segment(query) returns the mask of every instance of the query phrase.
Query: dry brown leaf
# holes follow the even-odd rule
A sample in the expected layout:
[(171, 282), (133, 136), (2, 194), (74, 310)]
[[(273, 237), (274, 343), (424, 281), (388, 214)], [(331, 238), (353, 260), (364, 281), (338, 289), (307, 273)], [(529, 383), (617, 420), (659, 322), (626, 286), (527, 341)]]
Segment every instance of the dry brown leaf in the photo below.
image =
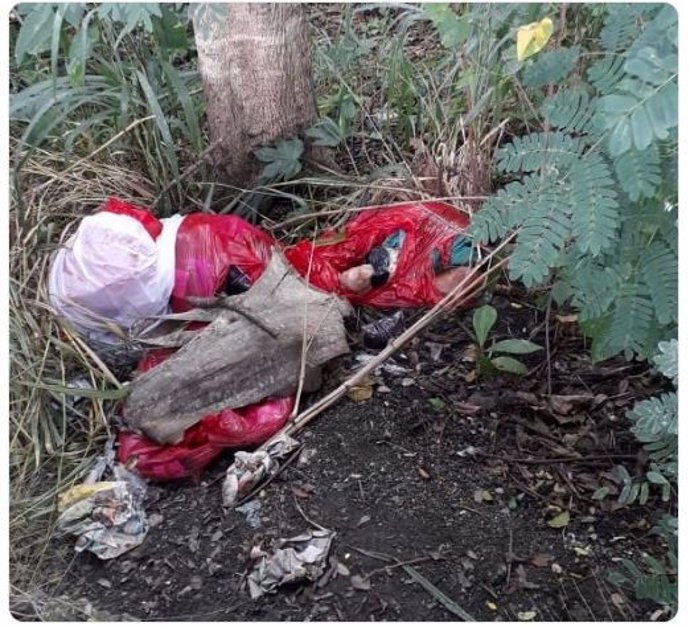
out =
[(549, 563), (553, 561), (556, 558), (552, 555), (544, 553), (538, 553), (533, 556), (531, 560), (531, 564), (538, 568), (547, 567)]

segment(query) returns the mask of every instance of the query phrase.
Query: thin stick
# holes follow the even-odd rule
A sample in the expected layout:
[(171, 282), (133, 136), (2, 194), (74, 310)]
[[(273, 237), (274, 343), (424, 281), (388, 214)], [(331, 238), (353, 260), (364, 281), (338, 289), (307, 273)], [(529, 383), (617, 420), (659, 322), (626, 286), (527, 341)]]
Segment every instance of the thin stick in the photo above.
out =
[(118, 133), (90, 154), (78, 160), (68, 167), (57, 176), (45, 182), (37, 187), (34, 191), (35, 193), (50, 185), (57, 180), (81, 164), (91, 159), (120, 138), (140, 124), (155, 118), (155, 115), (151, 115), (146, 117), (136, 120), (131, 123), (124, 129)]
[(552, 410), (553, 409), (552, 394), (552, 374), (551, 361), (550, 338), (550, 318), (553, 292), (550, 290), (547, 303), (545, 325), (545, 344), (546, 352), (547, 374), (547, 390), (549, 398), (549, 404)]
[(403, 565), (404, 570), (418, 583), (423, 587), (440, 603), (449, 611), (465, 621), (474, 622), (476, 619), (457, 604), (411, 566), (407, 565)]
[[(441, 312), (451, 308), (461, 300), (467, 299), (469, 295), (478, 289), (479, 285), (491, 272), (507, 263), (510, 258), (504, 258), (494, 266), (479, 274), (479, 268), (493, 259), (510, 243), (517, 233), (513, 233), (488, 255), (450, 292), (423, 316), (345, 382), (293, 419), (259, 448), (265, 450), (276, 440), (286, 434), (291, 436), (302, 428), (323, 411), (329, 407), (344, 395), (352, 386), (356, 385), (368, 374), (374, 370), (438, 317)], [(468, 294), (465, 290), (469, 283), (472, 291)]]

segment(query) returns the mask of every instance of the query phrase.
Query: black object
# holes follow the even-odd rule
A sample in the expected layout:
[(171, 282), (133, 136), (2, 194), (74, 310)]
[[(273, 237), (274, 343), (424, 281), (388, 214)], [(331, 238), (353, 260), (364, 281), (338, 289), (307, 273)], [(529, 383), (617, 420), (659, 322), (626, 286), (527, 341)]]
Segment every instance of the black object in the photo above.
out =
[(381, 246), (372, 249), (367, 255), (365, 259), (366, 263), (373, 267), (374, 273), (371, 279), (371, 283), (372, 287), (378, 287), (384, 284), (389, 279), (390, 273), (390, 253), (385, 247)]
[(401, 333), (404, 328), (404, 315), (402, 310), (399, 310), (393, 314), (371, 323), (362, 326), (364, 347), (374, 349), (380, 349), (385, 348), (389, 341)]
[(234, 265), (231, 265), (228, 270), (223, 290), (227, 295), (234, 295), (243, 293), (249, 290), (252, 284), (251, 280), (249, 278), (241, 269)]

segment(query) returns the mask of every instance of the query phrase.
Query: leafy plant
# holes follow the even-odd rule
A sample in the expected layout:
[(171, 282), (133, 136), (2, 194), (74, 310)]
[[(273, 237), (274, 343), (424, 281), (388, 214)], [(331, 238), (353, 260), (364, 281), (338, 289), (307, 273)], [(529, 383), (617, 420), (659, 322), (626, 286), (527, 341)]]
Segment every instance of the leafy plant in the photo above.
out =
[(528, 340), (520, 339), (509, 339), (498, 341), (493, 340), (490, 346), (486, 347), (488, 336), (497, 319), (497, 310), (490, 305), (484, 305), (473, 312), (473, 337), (476, 343), (476, 361), (478, 374), (489, 374), (500, 371), (521, 375), (527, 374), (527, 369), (523, 363), (510, 355), (528, 354), (542, 349), (542, 347)]
[[(619, 503), (629, 505), (638, 500), (642, 506), (648, 501), (651, 485), (659, 486), (662, 502), (669, 502), (673, 485), (678, 480), (678, 451), (677, 434), (678, 414), (677, 393), (671, 392), (639, 402), (626, 414), (632, 423), (631, 430), (647, 451), (650, 459), (650, 465), (643, 479), (633, 479), (626, 468), (620, 465), (615, 468), (622, 485), (618, 498)], [(665, 539), (668, 546), (667, 559), (670, 569), (662, 566), (658, 561), (648, 556), (644, 557), (649, 572), (642, 572), (631, 560), (623, 560), (624, 571), (615, 571), (610, 574), (611, 581), (619, 585), (629, 585), (633, 587), (638, 598), (647, 598), (676, 607), (677, 601), (677, 584), (669, 575), (675, 575), (677, 568), (677, 518), (668, 514), (652, 531)], [(677, 386), (678, 365), (678, 343), (675, 339), (668, 342), (661, 342), (658, 347), (659, 353), (652, 359), (660, 372)], [(597, 500), (605, 498), (609, 492), (608, 487), (603, 486), (594, 492), (593, 498)]]
[(551, 90), (534, 94), (545, 129), (511, 140), (497, 152), (496, 167), (500, 175), (515, 179), (483, 204), (473, 221), (473, 234), (478, 240), (493, 241), (517, 229), (517, 242), (510, 264), (510, 276), (530, 287), (554, 280), (554, 297), (559, 302), (568, 301), (578, 309), (581, 328), (592, 340), (592, 357), (598, 361), (622, 352), (627, 356), (649, 357), (659, 341), (675, 336), (678, 321), (677, 306), (677, 14), (671, 5), (640, 5), (609, 5), (596, 54), (562, 45), (537, 55), (521, 72), (524, 86), (539, 89), (549, 83)]
[(262, 147), (254, 151), (254, 153), (258, 160), (266, 164), (263, 169), (261, 174), (261, 178), (265, 183), (289, 179), (294, 177), (302, 170), (302, 164), (300, 159), (304, 150), (303, 142), (297, 138), (291, 138), (289, 139), (281, 139), (273, 146)]

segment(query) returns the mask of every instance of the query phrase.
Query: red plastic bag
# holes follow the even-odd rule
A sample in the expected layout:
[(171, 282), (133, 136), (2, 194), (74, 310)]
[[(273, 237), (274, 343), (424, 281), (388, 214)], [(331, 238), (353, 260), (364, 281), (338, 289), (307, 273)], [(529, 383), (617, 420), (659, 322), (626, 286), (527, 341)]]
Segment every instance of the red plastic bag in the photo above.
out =
[[(133, 463), (138, 474), (157, 481), (173, 480), (188, 477), (198, 478), (202, 470), (225, 449), (255, 446), (263, 443), (285, 424), (294, 406), (294, 397), (276, 397), (239, 409), (227, 409), (205, 417), (198, 423), (186, 431), (182, 441), (174, 445), (161, 445), (141, 435), (121, 430), (118, 440), (118, 460), (124, 464)], [(148, 352), (139, 363), (138, 371), (143, 372), (162, 363), (175, 352), (170, 349), (157, 349)]]
[[(312, 244), (311, 240), (305, 240), (284, 250), (288, 261), (315, 286), (326, 291), (339, 293), (354, 304), (364, 304), (382, 308), (433, 306), (444, 296), (436, 284), (437, 275), (432, 263), (435, 249), (443, 260), (448, 256), (450, 247), (455, 237), (466, 232), (470, 222), (468, 215), (455, 207), (441, 202), (411, 202), (398, 205), (378, 207), (363, 211), (347, 222), (342, 231), (332, 230), (325, 232)], [(390, 235), (399, 230), (404, 231), (405, 235), (395, 271), (387, 282), (362, 294), (348, 291), (340, 284), (340, 274), (351, 267), (363, 264), (367, 253), (384, 242)]]
[(196, 213), (187, 215), (178, 230), (175, 251), (175, 282), (171, 298), (171, 305), (174, 311), (187, 311), (190, 307), (186, 299), (190, 296), (201, 297), (208, 297), (217, 293), (223, 285), (230, 266), (235, 266), (245, 273), (252, 283), (257, 280), (270, 260), (272, 248), (275, 244), (270, 236), (236, 216), (225, 216)]

